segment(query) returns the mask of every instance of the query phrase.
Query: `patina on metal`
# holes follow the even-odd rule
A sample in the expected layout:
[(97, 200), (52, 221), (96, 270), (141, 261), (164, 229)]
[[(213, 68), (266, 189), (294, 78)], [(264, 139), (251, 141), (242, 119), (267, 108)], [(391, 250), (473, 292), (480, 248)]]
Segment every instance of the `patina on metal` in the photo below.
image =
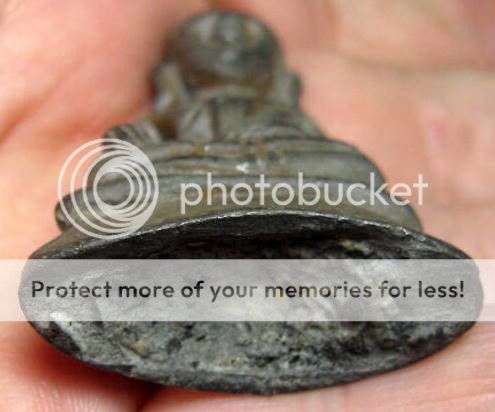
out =
[[(176, 29), (166, 47), (166, 57), (155, 73), (153, 82), (156, 92), (154, 111), (150, 116), (135, 123), (116, 126), (106, 134), (106, 138), (121, 139), (139, 146), (151, 159), (158, 173), (160, 193), (157, 209), (143, 228), (124, 238), (104, 241), (86, 236), (74, 228), (58, 207), (56, 217), (63, 234), (33, 253), (32, 258), (363, 258), (469, 259), (467, 255), (446, 243), (422, 233), (420, 223), (412, 208), (392, 203), (356, 206), (345, 202), (333, 207), (322, 201), (314, 205), (299, 205), (296, 200), (281, 207), (269, 202), (261, 206), (256, 198), (248, 205), (222, 204), (218, 198), (213, 206), (200, 204), (181, 215), (178, 201), (180, 182), (195, 182), (204, 187), (206, 172), (213, 172), (216, 181), (230, 187), (238, 182), (255, 183), (262, 173), (270, 184), (281, 182), (297, 185), (297, 174), (302, 171), (306, 181), (336, 189), (337, 184), (364, 183), (358, 196), (369, 200), (369, 174), (374, 173), (377, 186), (384, 182), (383, 176), (374, 164), (353, 146), (327, 137), (299, 108), (300, 80), (286, 67), (277, 39), (265, 25), (254, 19), (235, 13), (213, 10), (195, 16)], [(405, 366), (442, 348), (469, 328), (471, 322), (301, 323), (198, 322), (194, 323), (111, 323), (52, 322), (33, 324), (40, 334), (61, 349), (85, 362), (130, 376), (168, 385), (209, 390), (269, 394), (302, 390), (338, 384)], [(100, 196), (117, 202), (127, 197), (127, 187), (119, 176), (109, 176), (99, 187)], [(138, 342), (145, 351), (123, 349), (122, 342)]]

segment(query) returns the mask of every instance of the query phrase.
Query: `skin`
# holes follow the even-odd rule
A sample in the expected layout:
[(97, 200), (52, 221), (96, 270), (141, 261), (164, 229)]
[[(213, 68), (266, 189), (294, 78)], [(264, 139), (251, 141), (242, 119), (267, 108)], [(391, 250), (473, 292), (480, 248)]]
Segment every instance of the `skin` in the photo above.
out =
[[(328, 134), (355, 144), (374, 159), (391, 182), (413, 183), (420, 172), (429, 184), (423, 205), (417, 209), (427, 232), (451, 242), (476, 258), (493, 258), (494, 223), (493, 212), (495, 168), (492, 156), (495, 149), (495, 71), (495, 3), (488, 1), (410, 1), (388, 0), (366, 1), (264, 1), (215, 1), (223, 7), (248, 12), (265, 20), (278, 33), (285, 48), (289, 64), (303, 76), (305, 91), (302, 104)], [(165, 34), (185, 17), (209, 5), (203, 1), (140, 0), (100, 1), (15, 0), (0, 2), (0, 158), (0, 230), (0, 257), (21, 259), (58, 234), (52, 212), (56, 199), (56, 178), (65, 159), (77, 147), (117, 123), (132, 120), (147, 110), (150, 101), (149, 74), (162, 57)], [(487, 411), (495, 409), (495, 327), (490, 323), (479, 324), (442, 352), (407, 368), (338, 387), (274, 397), (237, 396), (205, 393), (155, 386), (97, 370), (66, 357), (41, 339), (26, 323), (0, 324), (0, 411), (253, 411), (448, 411)]]

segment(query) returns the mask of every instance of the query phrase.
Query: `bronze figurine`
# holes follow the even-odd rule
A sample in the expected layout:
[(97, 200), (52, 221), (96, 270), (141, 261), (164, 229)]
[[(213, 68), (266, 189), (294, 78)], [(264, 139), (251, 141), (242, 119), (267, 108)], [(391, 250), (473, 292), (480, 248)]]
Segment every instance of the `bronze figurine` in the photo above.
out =
[[(160, 189), (156, 209), (142, 228), (124, 237), (107, 240), (97, 239), (80, 233), (57, 206), (56, 218), (63, 233), (35, 252), (32, 259), (170, 258), (301, 258), (422, 259), (470, 259), (467, 255), (447, 243), (424, 234), (417, 216), (410, 206), (370, 204), (369, 175), (374, 174), (377, 186), (384, 182), (383, 176), (374, 164), (353, 146), (327, 137), (299, 108), (300, 80), (286, 65), (277, 40), (271, 31), (259, 21), (237, 13), (212, 10), (193, 17), (174, 31), (166, 48), (166, 57), (154, 74), (153, 80), (156, 96), (153, 114), (132, 124), (119, 125), (107, 132), (104, 139), (119, 139), (136, 145), (148, 156), (156, 170)], [(38, 332), (64, 351), (86, 362), (130, 376), (169, 385), (208, 390), (269, 394), (317, 388), (350, 381), (407, 365), (442, 348), (468, 329), (473, 322), (297, 323), (214, 322), (180, 323), (54, 323), (32, 322)], [(262, 173), (272, 185), (282, 182), (296, 185), (301, 172), (306, 180), (320, 187), (327, 183), (331, 198), (337, 194), (337, 185), (364, 184), (355, 196), (367, 201), (358, 207), (344, 200), (340, 205), (331, 205), (321, 200), (311, 205), (301, 205), (294, 200), (281, 206), (269, 201), (261, 206), (257, 198), (242, 207), (215, 195), (212, 207), (201, 202), (182, 214), (179, 206), (180, 182), (194, 182), (204, 188), (208, 172), (229, 188), (238, 182), (254, 184)], [(99, 182), (100, 196), (107, 201), (119, 202), (127, 197), (128, 190), (123, 179), (115, 174)], [(128, 352), (120, 348), (122, 336), (146, 345), (146, 353)], [(76, 222), (81, 220), (71, 199), (65, 198), (69, 213)], [(79, 190), (74, 196), (86, 216), (91, 219)]]

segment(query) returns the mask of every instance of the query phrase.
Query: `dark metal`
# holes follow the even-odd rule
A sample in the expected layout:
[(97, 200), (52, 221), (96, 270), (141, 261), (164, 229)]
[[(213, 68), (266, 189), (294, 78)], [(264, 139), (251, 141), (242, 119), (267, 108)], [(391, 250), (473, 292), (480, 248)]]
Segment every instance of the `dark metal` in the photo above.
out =
[[(422, 233), (419, 220), (409, 206), (368, 205), (357, 207), (347, 204), (332, 207), (322, 202), (312, 206), (299, 206), (294, 202), (284, 207), (273, 204), (238, 206), (231, 204), (216, 207), (196, 206), (185, 216), (179, 214), (177, 183), (196, 181), (203, 186), (205, 172), (213, 172), (216, 180), (231, 186), (239, 181), (255, 183), (257, 174), (264, 173), (269, 182), (297, 183), (297, 172), (303, 172), (305, 180), (317, 183), (369, 183), (369, 173), (375, 173), (377, 186), (384, 180), (376, 166), (353, 146), (327, 138), (299, 108), (300, 83), (298, 77), (285, 66), (276, 37), (259, 21), (236, 13), (210, 11), (191, 18), (174, 32), (167, 47), (167, 56), (154, 75), (156, 97), (154, 113), (138, 123), (116, 126), (105, 136), (128, 141), (139, 146), (152, 160), (158, 173), (161, 193), (156, 211), (144, 227), (128, 237), (105, 241), (84, 236), (74, 228), (57, 207), (56, 219), (64, 233), (33, 254), (32, 258), (226, 258), (281, 258), (324, 257), (469, 259), (465, 254), (446, 243)], [(130, 376), (165, 384), (210, 390), (269, 394), (321, 387), (349, 381), (401, 367), (439, 350), (473, 325), (469, 322), (367, 323), (159, 323), (53, 323), (33, 323), (38, 332), (64, 351), (86, 362)], [(127, 195), (125, 184), (116, 175), (100, 185), (99, 192), (104, 199), (123, 200)], [(369, 195), (368, 188), (363, 190), (363, 196)]]

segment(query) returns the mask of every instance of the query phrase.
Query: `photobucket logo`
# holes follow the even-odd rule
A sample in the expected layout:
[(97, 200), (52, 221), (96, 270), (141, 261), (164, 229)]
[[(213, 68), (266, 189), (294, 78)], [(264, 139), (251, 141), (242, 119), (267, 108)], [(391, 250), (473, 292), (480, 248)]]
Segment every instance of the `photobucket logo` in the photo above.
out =
[[(158, 200), (159, 188), (156, 170), (147, 155), (137, 147), (127, 142), (116, 139), (96, 139), (85, 144), (76, 149), (66, 160), (59, 174), (57, 188), (58, 198), (61, 209), (65, 217), (75, 228), (89, 236), (104, 239), (109, 239), (122, 237), (134, 232), (143, 226), (153, 213)], [(102, 198), (98, 189), (111, 179), (118, 179), (122, 182), (127, 182), (128, 188), (125, 198), (117, 202)], [(82, 176), (82, 187), (77, 193), (77, 185)], [(68, 197), (63, 197), (64, 193), (69, 193)], [(63, 184), (68, 182), (68, 187)]]
[(336, 206), (342, 203), (346, 203), (357, 206), (381, 204), (386, 206), (393, 204), (400, 206), (408, 205), (412, 196), (416, 191), (417, 204), (422, 207), (424, 196), (424, 189), (428, 187), (428, 183), (424, 182), (422, 173), (418, 175), (417, 181), (411, 185), (404, 183), (397, 183), (389, 188), (387, 183), (377, 183), (374, 173), (370, 173), (368, 184), (358, 183), (333, 182), (332, 184), (325, 182), (318, 184), (313, 181), (306, 181), (303, 172), (299, 172), (296, 182), (278, 182), (274, 184), (266, 181), (265, 174), (258, 175), (258, 181), (253, 184), (242, 182), (229, 186), (221, 182), (213, 182), (211, 173), (206, 173), (206, 183), (203, 187), (197, 183), (182, 183), (180, 196), (181, 204), (181, 214), (186, 214), (186, 208), (203, 204), (213, 206), (214, 200), (219, 198), (214, 195), (220, 193), (222, 206), (232, 203), (238, 206), (245, 206), (257, 201), (260, 206), (265, 206), (267, 197), (270, 202), (279, 206), (286, 206), (295, 202), (300, 206), (313, 206), (321, 202), (325, 203), (330, 206)]

